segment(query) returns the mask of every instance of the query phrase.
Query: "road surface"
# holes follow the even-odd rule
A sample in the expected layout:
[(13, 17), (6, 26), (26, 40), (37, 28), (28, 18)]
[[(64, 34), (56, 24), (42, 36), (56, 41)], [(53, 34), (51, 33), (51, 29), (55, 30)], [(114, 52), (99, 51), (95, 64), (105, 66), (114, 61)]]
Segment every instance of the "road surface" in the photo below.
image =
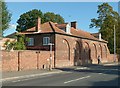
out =
[(120, 66), (112, 65), (108, 65), (110, 66), (98, 66), (84, 67), (80, 67), (78, 66), (73, 69), (67, 68), (62, 68), (60, 69), (64, 71), (62, 72), (57, 74), (53, 74), (42, 76), (35, 77), (29, 78), (20, 79), (8, 81), (3, 82), (2, 86), (118, 86), (120, 84), (119, 75), (118, 77), (119, 73), (118, 67)]

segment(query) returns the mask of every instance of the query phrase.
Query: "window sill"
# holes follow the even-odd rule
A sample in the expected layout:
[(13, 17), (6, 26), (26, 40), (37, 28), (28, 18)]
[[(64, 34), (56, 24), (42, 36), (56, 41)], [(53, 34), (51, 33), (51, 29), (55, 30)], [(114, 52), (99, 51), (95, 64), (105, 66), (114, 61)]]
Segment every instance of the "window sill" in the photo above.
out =
[(43, 46), (48, 46), (48, 44), (43, 44)]
[(35, 46), (33, 45), (26, 45), (29, 46)]

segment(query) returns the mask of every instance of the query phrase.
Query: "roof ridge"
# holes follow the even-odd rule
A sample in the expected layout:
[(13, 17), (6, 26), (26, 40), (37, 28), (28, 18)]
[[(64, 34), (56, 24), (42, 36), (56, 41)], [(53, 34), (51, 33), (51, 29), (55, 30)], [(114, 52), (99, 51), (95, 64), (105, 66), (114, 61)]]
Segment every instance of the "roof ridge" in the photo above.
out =
[(56, 24), (50, 21), (51, 26), (54, 30), (54, 32), (58, 32), (58, 30), (61, 34), (61, 32), (64, 33), (65, 33), (65, 32), (56, 26), (54, 25)]
[(97, 38), (90, 34), (90, 32), (86, 32), (86, 31), (80, 29), (76, 29), (72, 27), (71, 27), (74, 31), (78, 32), (78, 35), (80, 31), (81, 32), (88, 33), (84, 36), (85, 35), (80, 35), (85, 37), (86, 37), (86, 38), (90, 36), (92, 37), (89, 39), (99, 40)]
[(51, 21), (49, 21), (49, 23), (51, 27), (53, 32), (55, 32), (54, 28)]
[[(85, 31), (81, 29), (76, 29), (76, 32), (77, 31), (81, 31), (88, 34), (92, 35), (94, 37), (90, 32)], [(73, 28), (75, 29), (76, 28), (72, 27)]]

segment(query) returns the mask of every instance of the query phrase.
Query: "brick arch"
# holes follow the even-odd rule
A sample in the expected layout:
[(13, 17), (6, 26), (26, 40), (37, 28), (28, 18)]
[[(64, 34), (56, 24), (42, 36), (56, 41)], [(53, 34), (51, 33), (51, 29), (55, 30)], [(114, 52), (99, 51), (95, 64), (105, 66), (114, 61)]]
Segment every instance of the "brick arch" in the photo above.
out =
[(96, 44), (94, 43), (92, 44), (93, 46), (92, 53), (94, 54), (92, 55), (94, 59), (97, 59), (97, 51)]
[(64, 51), (63, 49), (62, 54), (65, 59), (66, 60), (70, 60), (70, 47), (69, 42), (65, 39), (63, 39), (63, 46), (60, 46), (64, 48)]
[(107, 57), (107, 48), (105, 44), (104, 46), (104, 53), (106, 59)]
[(74, 65), (81, 65), (81, 43), (80, 45), (79, 41), (75, 41), (75, 45), (74, 54)]
[(76, 45), (75, 45), (77, 49), (79, 54), (81, 53), (81, 45), (78, 41), (74, 41), (76, 42)]
[(103, 57), (102, 52), (102, 47), (100, 43), (99, 46), (99, 52), (98, 56), (99, 54), (101, 58)]
[(90, 54), (91, 56), (91, 50), (89, 45), (88, 42), (84, 42), (84, 55), (85, 63), (89, 63), (89, 62), (91, 59)]

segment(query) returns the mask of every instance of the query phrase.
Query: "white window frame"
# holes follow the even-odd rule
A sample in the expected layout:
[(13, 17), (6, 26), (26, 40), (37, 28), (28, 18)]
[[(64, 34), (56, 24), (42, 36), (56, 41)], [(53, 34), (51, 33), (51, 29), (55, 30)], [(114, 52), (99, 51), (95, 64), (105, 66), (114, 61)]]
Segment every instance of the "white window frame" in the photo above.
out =
[(34, 46), (34, 38), (29, 38), (28, 46)]
[(48, 45), (50, 42), (50, 37), (43, 37), (43, 45)]

